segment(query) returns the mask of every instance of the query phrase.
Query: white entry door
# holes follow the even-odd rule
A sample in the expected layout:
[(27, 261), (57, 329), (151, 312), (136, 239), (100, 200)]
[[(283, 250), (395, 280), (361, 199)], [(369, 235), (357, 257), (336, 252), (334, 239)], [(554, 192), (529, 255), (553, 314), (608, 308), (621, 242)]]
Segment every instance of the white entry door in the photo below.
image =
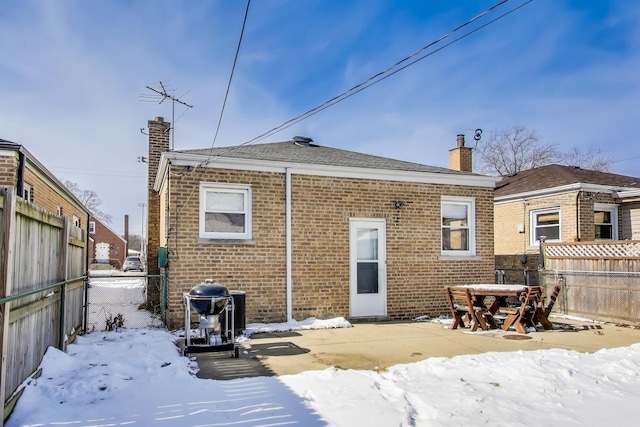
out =
[(350, 219), (350, 317), (363, 317), (386, 316), (387, 312), (386, 273), (386, 224), (384, 219)]

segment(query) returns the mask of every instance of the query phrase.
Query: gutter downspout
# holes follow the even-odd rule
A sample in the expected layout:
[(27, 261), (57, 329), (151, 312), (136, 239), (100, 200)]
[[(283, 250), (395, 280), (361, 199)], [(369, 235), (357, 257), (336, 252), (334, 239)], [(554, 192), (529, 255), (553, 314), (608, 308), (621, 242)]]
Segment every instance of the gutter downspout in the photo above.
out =
[(580, 215), (581, 211), (580, 206), (581, 194), (584, 192), (581, 190), (579, 190), (576, 196), (576, 236), (575, 241), (581, 241), (580, 224)]
[(293, 321), (292, 312), (292, 235), (291, 194), (291, 171), (288, 166), (285, 170), (286, 179), (285, 180), (286, 205), (285, 209), (286, 243), (286, 305), (287, 321)]

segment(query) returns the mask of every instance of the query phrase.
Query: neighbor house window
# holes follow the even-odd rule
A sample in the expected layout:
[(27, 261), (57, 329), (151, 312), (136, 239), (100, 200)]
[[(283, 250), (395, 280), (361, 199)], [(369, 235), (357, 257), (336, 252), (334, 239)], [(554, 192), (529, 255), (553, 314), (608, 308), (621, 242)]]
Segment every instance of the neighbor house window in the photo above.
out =
[(594, 216), (595, 236), (595, 240), (617, 240), (617, 236), (618, 232), (617, 227), (617, 205), (601, 204), (596, 203), (594, 206)]
[(534, 246), (539, 244), (540, 236), (545, 236), (547, 241), (560, 241), (560, 208), (548, 208), (550, 209), (534, 210), (531, 211), (531, 225), (530, 229), (532, 230), (530, 241), (530, 245)]
[(94, 234), (95, 232), (95, 223), (94, 221), (90, 221), (89, 224), (89, 232), (90, 234)]
[(25, 201), (32, 203), (34, 202), (34, 193), (33, 186), (27, 183), (24, 183), (23, 191), (23, 195), (22, 196)]
[(246, 185), (204, 183), (200, 184), (200, 238), (235, 239), (251, 239), (251, 187)]
[(472, 198), (448, 196), (442, 196), (441, 201), (441, 238), (442, 244), (441, 249), (443, 255), (475, 256), (475, 200)]

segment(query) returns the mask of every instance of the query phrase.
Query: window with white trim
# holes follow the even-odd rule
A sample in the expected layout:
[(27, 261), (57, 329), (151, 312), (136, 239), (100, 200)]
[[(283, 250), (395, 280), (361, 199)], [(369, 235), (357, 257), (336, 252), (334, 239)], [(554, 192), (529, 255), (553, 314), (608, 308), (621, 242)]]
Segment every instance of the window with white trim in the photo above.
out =
[(23, 185), (23, 192), (22, 196), (25, 201), (32, 203), (34, 202), (34, 191), (33, 186), (25, 182)]
[(89, 233), (91, 234), (95, 234), (95, 221), (90, 221), (89, 224)]
[(618, 236), (618, 211), (616, 205), (594, 203), (594, 216), (595, 236), (595, 240), (617, 240)]
[(530, 213), (530, 219), (531, 223), (530, 228), (532, 232), (530, 238), (530, 245), (533, 246), (539, 245), (540, 236), (545, 236), (547, 242), (557, 242), (561, 241), (561, 233), (560, 235), (561, 226), (560, 207), (555, 207), (553, 208), (549, 208), (537, 210), (532, 210)]
[(200, 203), (199, 234), (201, 238), (226, 239), (251, 239), (251, 186), (247, 185), (214, 183), (200, 183)]
[(475, 237), (475, 199), (467, 197), (441, 196), (441, 245), (442, 255), (463, 256), (475, 256), (476, 252)]

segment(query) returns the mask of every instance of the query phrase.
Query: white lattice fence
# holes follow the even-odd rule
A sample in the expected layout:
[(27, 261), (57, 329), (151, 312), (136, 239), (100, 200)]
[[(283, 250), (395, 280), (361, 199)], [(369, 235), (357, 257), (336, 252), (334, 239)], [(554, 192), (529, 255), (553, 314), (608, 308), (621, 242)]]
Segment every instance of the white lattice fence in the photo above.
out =
[(544, 245), (545, 258), (550, 259), (562, 258), (575, 259), (597, 259), (601, 260), (606, 259), (640, 259), (640, 241), (617, 241), (613, 242), (589, 242), (567, 243), (549, 243)]
[(640, 241), (615, 241), (611, 242), (599, 242), (553, 243), (544, 245), (544, 269), (540, 271), (540, 279), (548, 290), (560, 280), (563, 289), (557, 305), (566, 313), (633, 324), (640, 324)]

